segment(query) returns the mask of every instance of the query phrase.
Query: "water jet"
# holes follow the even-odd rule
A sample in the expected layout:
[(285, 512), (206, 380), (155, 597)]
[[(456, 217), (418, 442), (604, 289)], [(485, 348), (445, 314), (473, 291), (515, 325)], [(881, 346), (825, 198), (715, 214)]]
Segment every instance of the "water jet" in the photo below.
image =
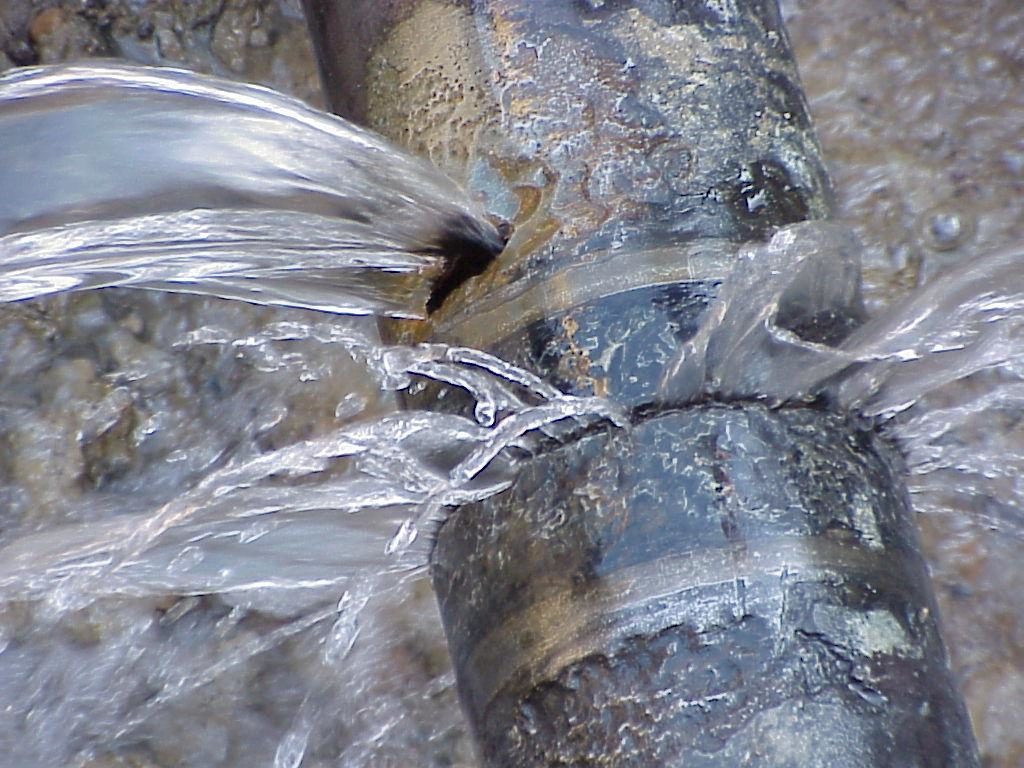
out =
[[(398, 2), (381, 5), (311, 0), (306, 6), (334, 108), (435, 160), (510, 222), (512, 238), (494, 266), (453, 294), (433, 319), (433, 337), (482, 347), (572, 393), (608, 397), (632, 409), (633, 427), (539, 448), (526, 461), (509, 491), (453, 511), (438, 533), (431, 567), (464, 705), (485, 765), (978, 765), (970, 726), (949, 669), (896, 455), (854, 418), (830, 412), (827, 401), (766, 409), (756, 391), (733, 403), (691, 402), (674, 376), (742, 243), (762, 241), (784, 226), (829, 216), (831, 194), (777, 6), (772, 2), (585, 3), (496, 0), (476, 3)], [(864, 318), (857, 293), (848, 291), (787, 328), (808, 342), (836, 345)]]

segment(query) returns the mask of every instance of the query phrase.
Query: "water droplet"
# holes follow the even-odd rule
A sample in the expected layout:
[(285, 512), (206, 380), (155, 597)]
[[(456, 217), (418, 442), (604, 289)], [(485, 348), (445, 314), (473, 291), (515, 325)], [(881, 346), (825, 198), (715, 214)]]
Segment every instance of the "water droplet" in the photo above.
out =
[(922, 238), (927, 246), (936, 251), (945, 251), (957, 249), (971, 238), (974, 232), (974, 223), (972, 218), (967, 212), (958, 210), (947, 206), (939, 206), (926, 211), (922, 218)]
[(338, 603), (338, 616), (327, 639), (324, 657), (327, 663), (334, 664), (341, 662), (349, 655), (360, 633), (359, 616), (368, 601), (368, 596), (354, 595), (347, 590)]
[(366, 398), (361, 396), (356, 393), (349, 393), (338, 403), (335, 409), (335, 418), (340, 421), (345, 421), (352, 418), (362, 412), (365, 408), (367, 404)]
[(414, 520), (408, 519), (402, 523), (397, 532), (394, 534), (385, 547), (385, 554), (389, 556), (402, 553), (415, 541), (418, 535), (418, 530)]
[(299, 768), (306, 752), (310, 731), (310, 726), (304, 723), (288, 732), (280, 742), (276, 751), (273, 764), (274, 768)]

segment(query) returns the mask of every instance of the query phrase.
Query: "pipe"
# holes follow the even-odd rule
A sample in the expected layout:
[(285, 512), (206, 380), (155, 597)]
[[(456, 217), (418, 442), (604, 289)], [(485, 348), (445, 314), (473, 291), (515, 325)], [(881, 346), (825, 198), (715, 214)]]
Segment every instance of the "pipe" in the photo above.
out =
[[(715, 22), (717, 1), (706, 4), (571, 2), (567, 0), (463, 2), (435, 0), (311, 0), (308, 15), (332, 106), (345, 117), (364, 124), (428, 158), (482, 197), (492, 212), (510, 223), (512, 236), (502, 257), (484, 280), (471, 281), (434, 321), (438, 334), (477, 346), (495, 348), (508, 339), (520, 339), (524, 319), (542, 319), (601, 294), (658, 283), (705, 284), (724, 275), (734, 243), (763, 237), (779, 225), (828, 215), (832, 196), (779, 16), (772, 3), (748, 2), (728, 12), (731, 22)], [(702, 301), (707, 289), (694, 287), (695, 300)]]
[[(762, 240), (782, 225), (829, 216), (831, 193), (775, 0), (404, 0), (308, 0), (314, 39), (336, 109), (430, 158), (465, 183), (512, 232), (507, 249), (482, 276), (435, 294), (434, 338), (484, 348), (540, 374), (567, 392), (608, 396), (633, 410), (631, 431), (592, 430), (567, 443), (552, 443), (526, 460), (512, 489), (492, 499), (455, 510), (439, 531), (432, 560), (433, 576), (463, 703), (485, 765), (736, 766), (977, 766), (970, 725), (948, 668), (934, 602), (895, 452), (854, 418), (819, 406), (770, 409), (757, 403), (677, 403), (663, 393), (659, 383), (713, 299), (739, 243)], [(862, 317), (854, 302), (831, 308), (797, 330), (827, 344), (841, 339)]]

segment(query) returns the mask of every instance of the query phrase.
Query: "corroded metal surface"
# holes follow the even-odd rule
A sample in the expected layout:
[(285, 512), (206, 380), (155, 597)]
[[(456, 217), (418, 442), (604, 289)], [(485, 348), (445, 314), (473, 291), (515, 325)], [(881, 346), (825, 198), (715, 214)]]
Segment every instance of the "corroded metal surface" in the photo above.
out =
[(927, 576), (894, 456), (873, 436), (836, 415), (805, 409), (775, 411), (747, 405), (711, 406), (659, 414), (628, 431), (596, 434), (527, 461), (514, 487), (496, 501), (460, 508), (440, 532), (435, 552), (434, 580), (459, 677), (460, 692), (488, 765), (729, 766), (971, 766), (973, 746), (965, 713), (949, 677)]
[[(494, 0), (474, 3), (427, 0), (375, 4), (355, 1), (319, 5), (322, 57), (340, 112), (429, 157), (480, 195), (494, 216), (511, 225), (511, 241), (496, 265), (441, 309), (433, 329), (447, 338), (489, 346), (499, 342), (523, 304), (515, 299), (526, 290), (543, 291), (546, 301), (568, 306), (566, 285), (574, 285), (573, 268), (594, 264), (605, 282), (625, 285), (649, 252), (672, 248), (692, 279), (718, 279), (726, 272), (719, 254), (731, 244), (765, 236), (776, 225), (828, 215), (831, 195), (785, 35), (774, 2), (655, 3)], [(475, 318), (482, 310), (495, 314), (494, 332), (484, 339)]]
[[(673, 412), (657, 399), (660, 376), (698, 324), (739, 244), (764, 238), (780, 225), (829, 215), (831, 195), (775, 0), (554, 0), (399, 0), (371, 13), (364, 2), (337, 2), (319, 45), (346, 113), (430, 158), (467, 184), (512, 234), (507, 249), (482, 276), (453, 291), (420, 334), (489, 349), (574, 393), (607, 395), (634, 409), (636, 424), (629, 432), (595, 434), (531, 457), (513, 487), (493, 500), (455, 511), (438, 534), (433, 573), (465, 707), (487, 766), (564, 766), (977, 766), (969, 725), (950, 676), (895, 457), (845, 418), (812, 410), (770, 411), (755, 405), (706, 406)], [(854, 319), (843, 309), (820, 337), (835, 340)], [(324, 40), (346, 49), (332, 59)], [(345, 61), (361, 58), (345, 80)]]

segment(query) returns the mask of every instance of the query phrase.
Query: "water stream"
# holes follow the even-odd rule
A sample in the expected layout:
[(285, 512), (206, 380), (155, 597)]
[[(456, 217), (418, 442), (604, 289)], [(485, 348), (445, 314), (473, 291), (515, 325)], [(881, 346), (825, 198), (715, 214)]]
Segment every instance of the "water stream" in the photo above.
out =
[[(566, 396), (529, 374), (477, 350), (440, 345), (394, 346), (380, 342), (375, 316), (421, 317), (446, 230), (492, 237), (482, 213), (444, 176), (366, 133), (275, 93), (182, 73), (102, 65), (23, 71), (0, 80), (0, 190), (0, 248), (0, 486), (0, 745), (15, 766), (470, 765), (469, 752), (424, 571), (432, 532), (450, 505), (495, 494), (507, 485), (519, 455), (588, 423), (629, 430), (628, 417), (611, 401)], [(941, 514), (955, 494), (983, 524), (1024, 539), (1024, 456), (1006, 436), (1018, 429), (1024, 392), (1024, 249), (1000, 251), (936, 277), (906, 301), (879, 312), (837, 349), (813, 344), (791, 330), (820, 308), (857, 298), (860, 270), (857, 243), (842, 225), (815, 223), (785, 228), (766, 244), (743, 248), (717, 302), (662, 384), (666, 399), (757, 398), (779, 405), (818, 399), (876, 423), (904, 448), (915, 507), (924, 514)], [(466, 389), (477, 404), (472, 418), (397, 409), (394, 395), (431, 379)]]

